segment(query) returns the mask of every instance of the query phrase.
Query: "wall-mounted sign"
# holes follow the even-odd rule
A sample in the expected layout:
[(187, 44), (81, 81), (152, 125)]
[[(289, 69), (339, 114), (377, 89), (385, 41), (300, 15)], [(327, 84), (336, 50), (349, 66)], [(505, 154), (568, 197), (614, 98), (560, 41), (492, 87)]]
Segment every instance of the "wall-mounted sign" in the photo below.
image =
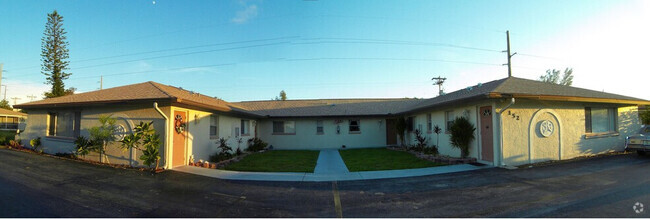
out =
[(540, 124), (539, 129), (540, 133), (543, 137), (547, 137), (553, 134), (554, 130), (554, 126), (552, 122), (548, 120), (543, 120)]

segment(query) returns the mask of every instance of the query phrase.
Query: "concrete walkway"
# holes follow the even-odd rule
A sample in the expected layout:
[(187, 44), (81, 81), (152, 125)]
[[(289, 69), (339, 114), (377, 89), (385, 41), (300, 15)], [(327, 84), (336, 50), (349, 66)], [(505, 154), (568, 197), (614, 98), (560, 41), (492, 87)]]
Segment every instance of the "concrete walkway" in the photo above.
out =
[(177, 171), (216, 178), (232, 180), (271, 181), (296, 181), (311, 182), (334, 181), (365, 180), (422, 176), (449, 173), (475, 170), (487, 168), (491, 168), (491, 166), (477, 166), (466, 164), (453, 165), (434, 167), (413, 169), (395, 170), (371, 171), (349, 172), (338, 151), (333, 149), (331, 150), (321, 150), (316, 166), (313, 173), (283, 172), (243, 172), (204, 168), (189, 166), (176, 167), (172, 170)]
[(328, 149), (326, 150), (322, 150), (320, 151), (316, 166), (314, 170), (314, 174), (345, 174), (350, 172), (347, 167), (339, 153), (337, 149)]

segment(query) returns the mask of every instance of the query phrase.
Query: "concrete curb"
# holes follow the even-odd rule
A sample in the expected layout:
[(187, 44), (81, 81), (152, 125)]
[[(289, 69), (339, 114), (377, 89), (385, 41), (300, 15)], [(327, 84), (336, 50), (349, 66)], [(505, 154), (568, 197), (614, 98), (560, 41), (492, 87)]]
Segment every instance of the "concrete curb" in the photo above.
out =
[(287, 172), (249, 172), (233, 171), (205, 168), (190, 166), (185, 166), (177, 167), (171, 170), (175, 171), (199, 175), (221, 179), (234, 180), (263, 181), (281, 181), (304, 182), (344, 181), (360, 180), (381, 179), (396, 178), (411, 177), (433, 175), (449, 173), (469, 171), (481, 169), (492, 168), (492, 166), (476, 166), (468, 164), (453, 165), (415, 169), (399, 170), (367, 171), (340, 173), (309, 173)]

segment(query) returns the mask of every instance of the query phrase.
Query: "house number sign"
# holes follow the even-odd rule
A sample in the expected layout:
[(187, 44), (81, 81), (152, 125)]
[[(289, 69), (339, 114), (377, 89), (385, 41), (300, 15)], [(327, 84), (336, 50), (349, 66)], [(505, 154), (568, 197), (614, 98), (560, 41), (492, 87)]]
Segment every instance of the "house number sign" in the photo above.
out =
[(540, 127), (540, 132), (543, 137), (547, 137), (553, 134), (554, 128), (554, 126), (552, 122), (548, 120), (545, 120), (541, 122)]

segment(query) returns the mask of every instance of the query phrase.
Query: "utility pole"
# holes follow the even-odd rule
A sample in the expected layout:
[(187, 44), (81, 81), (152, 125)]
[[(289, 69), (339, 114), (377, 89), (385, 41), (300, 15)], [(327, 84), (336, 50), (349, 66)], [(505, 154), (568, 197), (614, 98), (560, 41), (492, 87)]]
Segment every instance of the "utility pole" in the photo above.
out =
[(18, 100), (22, 99), (17, 97), (13, 97), (9, 99), (13, 99), (14, 103), (13, 105), (15, 105), (17, 100)]
[(439, 76), (431, 79), (432, 80), (436, 80), (436, 83), (435, 81), (434, 85), (438, 85), (439, 89), (439, 96), (442, 95), (443, 95), (442, 86), (442, 85), (446, 79), (447, 78), (443, 78)]
[(103, 76), (100, 76), (100, 90), (104, 89), (103, 88)]
[(34, 100), (37, 96), (31, 95), (27, 95), (27, 98), (31, 99), (30, 100), (30, 102)]
[(508, 66), (508, 77), (512, 77), (511, 64), (511, 57), (518, 53), (515, 52), (514, 54), (511, 54), (510, 44), (509, 31), (506, 31), (507, 39), (507, 50), (501, 52), (507, 52), (507, 64), (502, 64)]
[(4, 86), (5, 90), (4, 91), (4, 96), (3, 100), (6, 100), (6, 98), (7, 86), (6, 85), (2, 85), (0, 86)]

